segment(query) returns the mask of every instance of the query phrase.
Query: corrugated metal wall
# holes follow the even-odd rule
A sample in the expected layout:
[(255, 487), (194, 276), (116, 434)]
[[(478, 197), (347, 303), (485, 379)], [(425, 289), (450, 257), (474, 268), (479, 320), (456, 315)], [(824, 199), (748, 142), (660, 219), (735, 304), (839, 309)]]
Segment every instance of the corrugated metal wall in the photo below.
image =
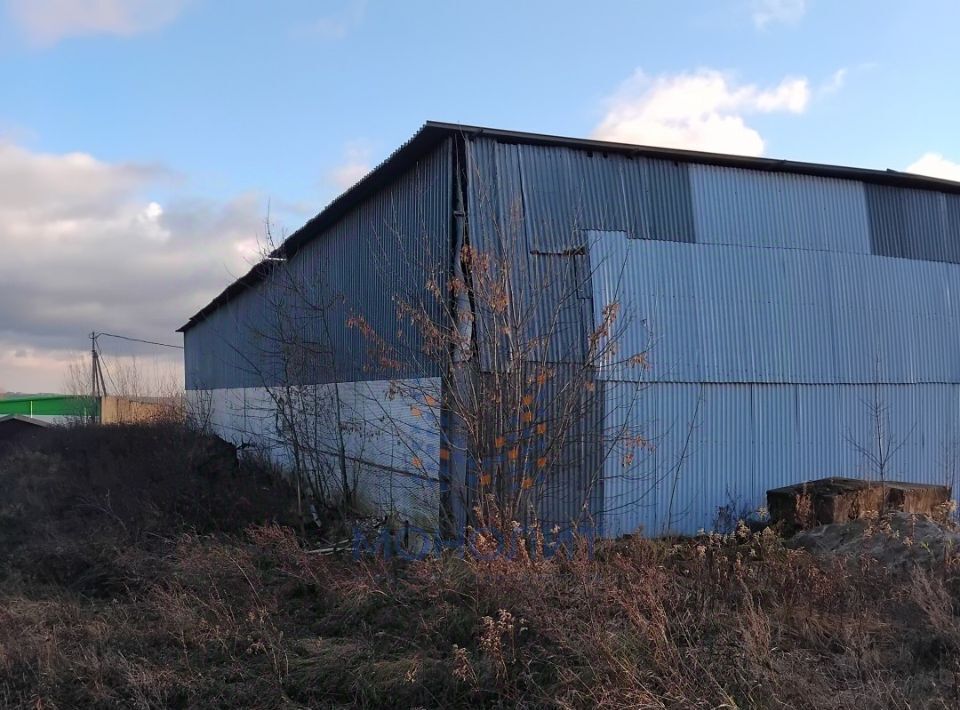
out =
[(604, 480), (604, 534), (614, 536), (640, 529), (650, 535), (672, 532), (691, 534), (713, 528), (723, 505), (737, 514), (749, 513), (764, 505), (766, 489), (826, 476), (877, 478), (877, 470), (858, 447), (865, 447), (875, 455), (875, 410), (880, 408), (889, 445), (903, 445), (890, 459), (886, 479), (956, 485), (960, 436), (960, 384), (874, 385), (716, 384), (657, 383), (637, 389), (636, 383), (610, 382), (605, 384), (608, 425), (645, 433), (650, 442), (649, 452), (629, 462), (622, 446), (614, 446), (606, 464)]
[[(622, 339), (622, 350), (636, 353), (648, 349), (653, 369), (644, 376), (657, 381), (732, 383), (884, 383), (960, 382), (960, 269), (950, 264), (874, 257), (870, 255), (703, 244), (690, 245), (625, 239), (621, 233), (603, 233), (590, 250), (594, 265), (595, 319), (605, 304), (619, 301), (624, 317), (634, 320)], [(599, 373), (602, 379), (636, 379), (635, 367), (615, 364)]]
[[(434, 272), (442, 280), (448, 270), (452, 187), (451, 141), (446, 142), (386, 189), (351, 212), (333, 228), (311, 241), (287, 263), (278, 263), (275, 275), (224, 305), (185, 332), (186, 389), (204, 389), (273, 386), (283, 382), (312, 383), (436, 375), (429, 363), (420, 360), (420, 334), (414, 326), (397, 321), (395, 299), (399, 295), (430, 302), (425, 283)], [(377, 333), (402, 354), (403, 368), (385, 373), (370, 354), (371, 340), (347, 325), (348, 317), (361, 314)], [(293, 337), (313, 352), (333, 353), (294, 361), (282, 345)], [(328, 317), (329, 330), (325, 329), (318, 312), (322, 306)]]
[[(953, 448), (960, 393), (960, 269), (949, 262), (960, 262), (960, 199), (949, 195), (874, 186), (847, 180), (661, 161), (562, 147), (522, 145), (475, 138), (468, 145), (472, 183), (469, 208), (472, 244), (492, 249), (499, 241), (519, 245), (517, 271), (531, 296), (542, 300), (534, 328), (547, 333), (559, 312), (568, 323), (545, 349), (548, 362), (582, 363), (582, 344), (608, 304), (619, 302), (620, 360), (647, 350), (650, 368), (613, 360), (598, 372), (604, 410), (599, 427), (604, 439), (589, 456), (604, 459), (604, 474), (593, 512), (602, 519), (605, 535), (618, 535), (642, 525), (648, 532), (692, 532), (713, 524), (721, 505), (760, 506), (767, 488), (826, 475), (865, 475), (864, 464), (854, 442), (869, 439), (870, 401), (881, 402), (891, 435), (907, 439), (894, 464), (896, 475), (922, 481), (944, 481), (946, 451)], [(578, 274), (592, 292), (593, 323), (584, 322), (557, 299)], [(558, 474), (567, 490), (581, 490), (591, 484), (587, 472), (573, 468)], [(552, 515), (574, 512), (561, 504), (550, 507)]]
[(894, 188), (870, 184), (866, 189), (867, 202), (870, 208), (872, 245), (874, 253), (886, 256), (960, 263), (960, 196), (926, 191)]
[[(870, 402), (881, 403), (891, 435), (906, 440), (894, 464), (895, 476), (939, 482), (952, 470), (960, 391), (960, 196), (820, 177), (681, 163), (624, 154), (474, 137), (465, 140), (468, 240), (478, 250), (509, 255), (520, 308), (531, 311), (527, 335), (551, 333), (537, 359), (572, 372), (583, 364), (585, 342), (609, 303), (620, 303), (620, 359), (647, 350), (649, 367), (611, 362), (596, 373), (594, 422), (577, 431), (548, 483), (541, 517), (558, 524), (581, 517), (583, 499), (608, 536), (632, 530), (691, 532), (711, 526), (721, 506), (760, 504), (766, 488), (821, 476), (865, 474), (855, 443), (868, 438)], [(309, 245), (292, 264), (303, 283), (326, 282), (347, 296), (340, 317), (354, 309), (411, 352), (417, 352), (417, 335), (396, 325), (393, 293), (422, 291), (426, 270), (410, 263), (449, 264), (453, 141)], [(264, 334), (280, 297), (267, 283), (229, 304), (186, 333), (188, 388), (252, 387), (264, 379), (249, 372), (248, 362), (264, 349)], [(343, 366), (332, 372), (311, 372), (308, 381), (380, 379), (359, 332), (340, 327), (333, 340)], [(491, 323), (478, 314), (481, 371), (495, 367), (499, 355)], [(320, 341), (315, 322), (284, 301), (295, 328)], [(426, 366), (399, 376), (437, 375)]]
[(856, 182), (802, 175), (770, 173), (695, 164), (690, 170), (696, 238), (697, 243), (706, 243), (871, 254), (870, 228), (864, 186)]
[[(604, 162), (596, 169), (577, 151), (502, 143), (480, 139), (466, 142), (468, 236), (472, 248), (495, 255), (510, 255), (511, 309), (526, 341), (541, 337), (542, 343), (527, 355), (532, 365), (554, 367), (555, 377), (541, 386), (536, 400), (542, 404), (537, 421), (549, 422), (550, 427), (563, 426), (566, 445), (551, 457), (549, 470), (530, 473), (535, 478), (540, 521), (549, 527), (585, 522), (599, 506), (596, 482), (603, 473), (599, 455), (603, 422), (601, 397), (586, 397), (581, 409), (584, 419), (571, 427), (559, 423), (558, 407), (573, 406), (570, 391), (573, 381), (582, 385), (586, 333), (593, 329), (589, 255), (585, 248), (583, 225), (597, 222), (622, 228), (643, 223), (638, 214), (628, 214), (628, 205), (639, 211), (636, 201), (626, 199), (624, 173), (627, 168), (637, 172), (636, 162), (619, 157), (596, 157)], [(481, 371), (496, 370), (508, 355), (496, 324), (481, 311), (476, 322)]]

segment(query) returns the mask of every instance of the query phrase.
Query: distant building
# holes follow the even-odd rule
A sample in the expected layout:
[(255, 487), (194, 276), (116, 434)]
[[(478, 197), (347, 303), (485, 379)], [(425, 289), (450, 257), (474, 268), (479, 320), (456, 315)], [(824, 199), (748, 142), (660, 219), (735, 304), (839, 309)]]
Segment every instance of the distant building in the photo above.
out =
[(9, 398), (0, 398), (0, 416), (11, 415), (26, 417), (50, 424), (64, 424), (79, 420), (94, 418), (99, 415), (99, 401), (93, 397), (66, 395), (34, 395)]
[(182, 404), (169, 397), (137, 397), (106, 395), (101, 397), (66, 395), (37, 395), (11, 398), (0, 398), (0, 416), (13, 415), (49, 424), (61, 425), (89, 421), (105, 424), (124, 424), (148, 422), (163, 419), (174, 419), (182, 416)]
[[(335, 354), (338, 367), (299, 375), (297, 385), (340, 386), (357, 431), (346, 442), (367, 496), (384, 509), (455, 507), (459, 521), (477, 500), (444, 501), (443, 492), (484, 464), (477, 452), (451, 450), (449, 422), (422, 423), (423, 403), (391, 396), (395, 380), (429, 383), (443, 400), (452, 377), (428, 362), (387, 374), (349, 320), (358, 313), (394, 347), (422, 352), (423, 339), (396, 315), (396, 293), (429, 295), (427, 263), (442, 265), (439, 293), (448, 293), (452, 279), (470, 277), (462, 248), (494, 252), (510, 239), (522, 283), (520, 300), (544, 302), (544, 314), (562, 314), (560, 326), (546, 317), (529, 324), (534, 331), (556, 335), (542, 359), (557, 370), (583, 363), (583, 344), (603, 319), (603, 307), (615, 301), (630, 317), (621, 350), (647, 353), (645, 368), (619, 364), (596, 368), (589, 388), (599, 399), (583, 430), (629, 427), (647, 432), (641, 456), (601, 451), (600, 436), (571, 441), (562, 467), (552, 467), (534, 482), (545, 489), (537, 515), (548, 525), (590, 520), (608, 537), (633, 531), (690, 533), (713, 526), (719, 515), (763, 504), (765, 490), (825, 476), (876, 476), (878, 465), (870, 460), (880, 424), (887, 477), (931, 483), (954, 483), (960, 445), (960, 184), (908, 174), (635, 146), (428, 122), (409, 142), (290, 237), (273, 255), (229, 287), (183, 326), (188, 395), (207, 406), (213, 428), (234, 442), (265, 443), (282, 423), (265, 391), (286, 381), (264, 346), (278, 307), (296, 309), (295, 299), (274, 299), (280, 265), (331, 285), (342, 297), (324, 335), (313, 321), (300, 324)], [(478, 378), (498, 367), (481, 342), (485, 313), (472, 313), (464, 321), (473, 343), (468, 362)], [(576, 297), (557, 301), (560, 290)]]
[(12, 414), (0, 415), (0, 453), (9, 446), (28, 442), (34, 437), (50, 426), (44, 421), (24, 416)]

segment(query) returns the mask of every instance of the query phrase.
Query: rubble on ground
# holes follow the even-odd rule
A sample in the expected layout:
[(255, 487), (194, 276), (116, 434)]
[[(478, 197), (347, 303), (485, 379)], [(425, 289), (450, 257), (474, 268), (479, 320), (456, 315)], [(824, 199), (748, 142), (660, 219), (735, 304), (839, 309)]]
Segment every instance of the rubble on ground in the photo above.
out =
[(960, 530), (955, 525), (938, 522), (928, 515), (899, 512), (863, 517), (851, 521), (823, 525), (799, 532), (787, 541), (788, 546), (823, 555), (840, 555), (871, 558), (892, 569), (907, 569), (917, 564), (926, 566), (943, 561), (960, 552)]

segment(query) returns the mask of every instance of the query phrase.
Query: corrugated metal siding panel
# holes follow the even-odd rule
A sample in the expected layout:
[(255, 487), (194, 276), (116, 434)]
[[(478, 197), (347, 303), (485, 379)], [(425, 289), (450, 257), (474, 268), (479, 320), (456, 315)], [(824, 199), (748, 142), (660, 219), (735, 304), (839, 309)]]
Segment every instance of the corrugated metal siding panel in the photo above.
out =
[[(288, 264), (278, 265), (278, 274), (241, 295), (186, 332), (187, 389), (199, 389), (270, 386), (283, 382), (282, 358), (276, 356), (278, 334), (296, 333), (313, 349), (331, 349), (335, 352), (335, 368), (329, 367), (330, 359), (318, 357), (296, 369), (295, 384), (436, 374), (420, 357), (420, 337), (414, 326), (397, 321), (395, 299), (399, 293), (416, 302), (422, 300), (437, 314), (440, 307), (427, 296), (426, 283), (431, 273), (438, 273), (443, 284), (448, 269), (452, 187), (452, 152), (449, 140), (406, 174), (303, 248)], [(351, 314), (362, 314), (375, 330), (401, 352), (408, 365), (401, 371), (385, 373), (369, 355), (370, 345), (357, 329), (347, 328), (346, 321)], [(335, 301), (328, 314), (332, 342), (328, 341), (314, 307)], [(282, 297), (284, 319), (278, 318), (276, 305)], [(294, 299), (301, 292), (307, 297)]]
[(720, 506), (731, 506), (737, 515), (764, 505), (766, 489), (826, 476), (875, 477), (876, 473), (854, 445), (869, 446), (875, 421), (870, 408), (876, 402), (885, 408), (885, 423), (891, 439), (905, 443), (889, 464), (887, 479), (955, 485), (957, 430), (960, 408), (960, 385), (742, 385), (656, 384), (638, 391), (632, 383), (606, 383), (607, 419), (647, 435), (656, 448), (628, 464), (619, 450), (607, 459), (604, 483), (604, 535), (611, 537), (641, 529), (651, 535), (669, 532), (692, 534), (714, 526)]
[[(413, 380), (348, 382), (339, 385), (343, 428), (349, 475), (354, 478), (361, 501), (382, 514), (393, 512), (421, 527), (436, 530), (439, 513), (439, 451), (441, 438), (437, 411), (426, 404), (427, 395), (439, 402), (439, 378)], [(238, 445), (244, 443), (256, 446), (278, 464), (292, 467), (292, 457), (286, 438), (277, 432), (278, 419), (273, 398), (266, 388), (253, 387), (204, 391), (194, 390), (189, 393), (192, 408), (208, 413), (209, 424), (215, 433)], [(313, 440), (306, 436), (307, 446), (336, 447), (335, 432), (317, 431)], [(333, 385), (317, 385), (312, 402), (336, 402)], [(330, 458), (330, 470), (337, 471), (338, 460)], [(321, 427), (331, 423), (318, 418), (315, 423)]]
[(711, 245), (694, 245), (620, 239), (610, 232), (591, 243), (595, 322), (599, 322), (604, 305), (619, 301), (623, 315), (635, 323), (624, 331), (620, 346), (623, 354), (650, 350), (651, 372), (641, 373), (627, 366), (610, 366), (600, 375), (602, 379), (647, 379), (678, 382), (865, 383), (960, 382), (960, 303), (960, 268), (952, 265), (908, 260), (879, 259), (868, 255)]
[[(504, 144), (480, 138), (467, 141), (469, 233), (472, 246), (482, 251), (497, 254), (510, 253), (515, 256), (512, 282), (517, 288), (516, 297), (530, 336), (556, 330), (557, 337), (548, 338), (548, 362), (568, 363), (584, 346), (591, 324), (579, 314), (570, 291), (583, 282), (590, 297), (591, 268), (587, 256), (579, 254), (585, 247), (588, 230), (613, 230), (645, 239), (692, 241), (694, 232), (688, 169), (685, 164), (553, 147)], [(483, 369), (489, 369), (495, 360), (490, 337), (484, 335), (491, 329), (480, 313), (477, 323)]]
[[(537, 421), (544, 421), (548, 427), (547, 441), (553, 442), (554, 428), (560, 426), (565, 444), (561, 450), (552, 454), (549, 468), (545, 475), (535, 472), (539, 499), (538, 520), (545, 530), (558, 526), (566, 531), (571, 525), (591, 525), (599, 523), (600, 495), (604, 470), (602, 455), (606, 434), (603, 391), (595, 383), (591, 383), (580, 366), (560, 366), (555, 369), (554, 377), (537, 388), (536, 401), (543, 403), (538, 406)], [(557, 404), (578, 414), (568, 423), (564, 425)]]
[(946, 213), (945, 218), (946, 231), (945, 238), (945, 248), (944, 261), (948, 261), (954, 263), (960, 263), (960, 195), (950, 194), (944, 194), (943, 198)]
[(876, 255), (913, 259), (960, 263), (960, 199), (956, 195), (876, 185), (866, 185), (866, 192), (870, 218), (873, 250)]
[(519, 146), (523, 202), (523, 218), (531, 250), (556, 252), (574, 248), (579, 239), (577, 231), (583, 224), (577, 220), (581, 208), (575, 199), (576, 191), (574, 187), (580, 177), (573, 174), (570, 164), (571, 151), (541, 146)]
[(863, 183), (810, 176), (782, 174), (694, 164), (690, 168), (697, 243), (704, 243), (819, 250), (871, 254), (870, 228)]
[(527, 249), (555, 254), (577, 248), (582, 242), (581, 230), (623, 230), (637, 238), (690, 242), (695, 240), (692, 201), (687, 164), (555, 147), (503, 144), (480, 138), (467, 142), (471, 164), (471, 224), (477, 246), (490, 243), (491, 235), (503, 232), (508, 219), (515, 225), (518, 217), (522, 219)]
[[(517, 288), (510, 298), (520, 300), (520, 308), (533, 308), (537, 304), (529, 302), (529, 293), (525, 287), (530, 281), (531, 259), (524, 218), (524, 209), (521, 182), (519, 146), (496, 143), (492, 141), (474, 140), (466, 143), (466, 158), (468, 179), (467, 208), (469, 217), (468, 238), (473, 249), (493, 256), (493, 267), (500, 265), (506, 254), (512, 255), (510, 283)], [(506, 353), (501, 349), (497, 352), (503, 337), (481, 308), (476, 314), (477, 341), (479, 345), (481, 368), (489, 372)]]
[[(681, 242), (695, 242), (695, 224), (693, 208), (691, 183), (688, 164), (641, 158), (624, 162), (625, 191), (628, 206), (635, 206), (628, 211), (632, 221), (631, 237)], [(600, 225), (589, 225), (594, 229)]]
[[(635, 170), (638, 161), (562, 149), (504, 144), (480, 138), (467, 142), (469, 235), (472, 245), (481, 251), (514, 256), (512, 279), (525, 338), (545, 337), (544, 348), (531, 354), (531, 360), (556, 365), (556, 374), (536, 399), (548, 403), (543, 414), (549, 421), (557, 416), (550, 406), (569, 395), (556, 394), (574, 378), (583, 379), (582, 363), (593, 314), (590, 259), (585, 249), (587, 235), (583, 225), (602, 225), (621, 230), (622, 237), (633, 224), (641, 224), (644, 194), (639, 184), (630, 199), (624, 192), (623, 171), (628, 164)], [(595, 394), (584, 417), (569, 433), (569, 442), (550, 468), (550, 476), (540, 484), (539, 520), (545, 525), (566, 527), (572, 522), (591, 518), (599, 505), (603, 419), (601, 398)], [(488, 334), (492, 330), (479, 313), (477, 324), (481, 349), (481, 371), (495, 370), (498, 360)]]

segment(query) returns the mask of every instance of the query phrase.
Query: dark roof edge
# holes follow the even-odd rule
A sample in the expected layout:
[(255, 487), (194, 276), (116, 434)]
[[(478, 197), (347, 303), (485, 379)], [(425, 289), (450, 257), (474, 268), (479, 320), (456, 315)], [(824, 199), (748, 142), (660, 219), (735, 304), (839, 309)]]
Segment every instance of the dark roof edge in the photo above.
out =
[[(942, 179), (891, 170), (879, 170), (766, 158), (731, 155), (679, 149), (655, 147), (505, 130), (441, 122), (427, 121), (417, 133), (357, 183), (332, 201), (316, 216), (308, 221), (273, 252), (270, 256), (290, 258), (317, 235), (335, 223), (364, 199), (391, 182), (413, 164), (415, 160), (447, 138), (457, 135), (468, 137), (486, 137), (503, 142), (549, 146), (558, 146), (604, 153), (617, 153), (672, 161), (854, 180), (869, 183), (929, 190), (960, 194), (960, 183)], [(184, 332), (245, 289), (263, 280), (270, 269), (272, 262), (263, 261), (253, 267), (193, 316), (176, 332)]]
[(627, 154), (673, 161), (750, 169), (771, 172), (782, 172), (848, 179), (880, 184), (956, 193), (960, 193), (960, 182), (893, 170), (881, 170), (777, 159), (745, 156), (611, 142), (592, 139), (573, 138), (544, 134), (529, 133), (437, 122), (427, 122), (424, 127), (460, 133), (469, 136), (486, 136), (504, 142), (551, 146), (562, 146), (583, 150)]
[(52, 425), (49, 422), (37, 419), (37, 418), (25, 415), (15, 414), (8, 414), (6, 415), (0, 415), (0, 423), (10, 421), (18, 421), (40, 427), (48, 428)]

